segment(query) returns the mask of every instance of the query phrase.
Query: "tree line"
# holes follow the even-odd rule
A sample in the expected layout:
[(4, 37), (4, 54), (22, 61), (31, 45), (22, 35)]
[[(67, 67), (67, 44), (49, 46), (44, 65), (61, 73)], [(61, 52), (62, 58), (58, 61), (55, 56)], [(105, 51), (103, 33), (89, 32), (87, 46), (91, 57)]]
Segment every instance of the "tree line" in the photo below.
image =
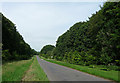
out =
[[(43, 50), (44, 49), (41, 50), (40, 55), (42, 56), (48, 57), (52, 56), (53, 58), (57, 60), (64, 61), (74, 64), (83, 65), (89, 65), (93, 64), (100, 65), (120, 65), (120, 2), (106, 2), (100, 10), (94, 14), (89, 18), (89, 20), (83, 22), (79, 22), (73, 25), (72, 27), (59, 37), (56, 43), (56, 46), (50, 51), (51, 50), (44, 50), (45, 51), (47, 51), (44, 54)], [(45, 55), (46, 53), (48, 54), (46, 55)]]
[(2, 19), (0, 19), (0, 22), (2, 22), (2, 60), (4, 61), (19, 60), (28, 59), (33, 56), (33, 55), (37, 53), (35, 50), (30, 47), (30, 45), (25, 42), (23, 38), (17, 30), (15, 24), (7, 18), (1, 13), (0, 12), (0, 17), (1, 15)]

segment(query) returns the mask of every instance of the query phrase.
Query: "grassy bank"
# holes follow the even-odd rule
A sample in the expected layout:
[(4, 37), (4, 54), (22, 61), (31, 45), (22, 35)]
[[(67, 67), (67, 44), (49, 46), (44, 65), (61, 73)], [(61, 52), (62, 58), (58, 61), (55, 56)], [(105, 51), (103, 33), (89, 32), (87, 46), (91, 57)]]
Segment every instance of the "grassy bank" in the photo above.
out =
[(2, 81), (21, 81), (21, 80), (25, 73), (29, 68), (31, 64), (33, 61), (33, 59), (28, 59), (30, 60), (25, 60), (17, 61), (9, 62), (2, 65)]
[(37, 60), (36, 56), (33, 56), (35, 57), (31, 57), (33, 58), (29, 60), (24, 60), (18, 61), (8, 62), (2, 65), (2, 80), (3, 82), (14, 81), (47, 81), (48, 83), (48, 79), (46, 75), (40, 66)]
[(39, 63), (38, 62), (36, 57), (34, 55), (34, 59), (32, 64), (29, 69), (26, 73), (22, 80), (23, 81), (48, 81), (48, 79), (42, 68), (41, 68)]
[(0, 83), (2, 82), (2, 65), (0, 65)]
[(49, 62), (55, 63), (60, 65), (72, 68), (83, 72), (87, 72), (87, 73), (102, 77), (108, 79), (113, 80), (117, 82), (119, 81), (120, 83), (120, 79), (117, 77), (119, 77), (118, 74), (119, 71), (111, 70), (107, 70), (104, 68), (101, 67), (103, 66), (99, 66), (95, 65), (94, 67), (88, 66), (84, 66), (72, 64), (64, 62), (54, 60), (50, 59), (46, 59), (42, 57), (39, 57)]

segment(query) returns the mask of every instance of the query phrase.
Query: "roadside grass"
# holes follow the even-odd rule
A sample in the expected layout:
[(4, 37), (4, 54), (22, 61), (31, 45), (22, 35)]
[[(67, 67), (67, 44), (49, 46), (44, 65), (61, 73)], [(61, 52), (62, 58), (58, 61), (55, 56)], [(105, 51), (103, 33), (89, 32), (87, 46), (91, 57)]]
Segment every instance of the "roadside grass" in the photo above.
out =
[(21, 80), (24, 75), (24, 73), (28, 70), (30, 66), (33, 61), (33, 58), (28, 60), (15, 61), (6, 63), (2, 65), (2, 82), (7, 81), (21, 81)]
[(2, 82), (2, 66), (0, 62), (0, 83)]
[(74, 69), (84, 72), (94, 75), (108, 79), (118, 82), (120, 82), (119, 75), (120, 71), (111, 70), (107, 71), (109, 70), (105, 71), (107, 70), (100, 70), (105, 68), (101, 68), (103, 67), (101, 66), (94, 65), (96, 66), (92, 68), (93, 67), (88, 66), (84, 66), (72, 64), (66, 62), (58, 61), (51, 59), (47, 59), (43, 57), (40, 57), (40, 58), (45, 60), (49, 62), (50, 62), (64, 66), (69, 67), (73, 69)]
[(49, 81), (46, 74), (45, 74), (43, 70), (40, 66), (40, 64), (39, 64), (37, 59), (35, 55), (34, 58), (34, 59), (32, 64), (29, 69), (26, 73), (22, 80), (23, 81), (45, 81), (49, 82)]

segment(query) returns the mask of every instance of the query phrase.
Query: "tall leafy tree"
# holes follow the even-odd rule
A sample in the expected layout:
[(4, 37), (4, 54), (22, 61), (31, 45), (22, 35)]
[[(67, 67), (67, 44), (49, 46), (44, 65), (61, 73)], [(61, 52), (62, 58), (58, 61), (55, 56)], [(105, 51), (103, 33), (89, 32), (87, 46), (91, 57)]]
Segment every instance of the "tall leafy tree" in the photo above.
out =
[(2, 15), (2, 19), (0, 19), (0, 22), (2, 22), (2, 43), (3, 57), (2, 55), (4, 61), (5, 60), (14, 60), (23, 59), (27, 59), (31, 57), (31, 55), (35, 54), (34, 53), (30, 46), (31, 45), (29, 45), (25, 42), (23, 38), (19, 33), (16, 28), (15, 24), (4, 16), (4, 15), (0, 13)]
[[(120, 2), (106, 2), (101, 9), (90, 17), (88, 21), (84, 22), (81, 22), (77, 23), (71, 27), (71, 28), (58, 38), (56, 45), (56, 47), (53, 52), (54, 58), (58, 60), (69, 60), (74, 62), (73, 59), (76, 60), (74, 61), (78, 60), (73, 58), (77, 57), (76, 56), (76, 50), (78, 52), (77, 56), (80, 56), (77, 58), (87, 64), (89, 63), (92, 64), (102, 64), (107, 65), (111, 63), (115, 64), (116, 65), (120, 65), (120, 55), (119, 57), (120, 51), (120, 27)], [(83, 57), (82, 58), (82, 59), (79, 58)], [(91, 60), (89, 59), (90, 57), (91, 59)]]

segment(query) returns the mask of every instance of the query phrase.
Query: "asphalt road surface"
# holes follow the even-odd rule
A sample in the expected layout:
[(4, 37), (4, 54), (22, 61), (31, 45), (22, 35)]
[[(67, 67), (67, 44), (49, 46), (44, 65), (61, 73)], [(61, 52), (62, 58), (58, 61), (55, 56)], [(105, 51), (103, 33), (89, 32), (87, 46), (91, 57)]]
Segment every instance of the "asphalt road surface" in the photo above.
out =
[(113, 83), (109, 80), (105, 79), (91, 75), (83, 72), (81, 72), (77, 70), (62, 66), (52, 63), (46, 61), (41, 59), (37, 56), (36, 56), (38, 61), (40, 65), (43, 69), (44, 71), (47, 75), (49, 80), (52, 81), (99, 81), (97, 82), (101, 81), (102, 82), (103, 81), (105, 83)]

